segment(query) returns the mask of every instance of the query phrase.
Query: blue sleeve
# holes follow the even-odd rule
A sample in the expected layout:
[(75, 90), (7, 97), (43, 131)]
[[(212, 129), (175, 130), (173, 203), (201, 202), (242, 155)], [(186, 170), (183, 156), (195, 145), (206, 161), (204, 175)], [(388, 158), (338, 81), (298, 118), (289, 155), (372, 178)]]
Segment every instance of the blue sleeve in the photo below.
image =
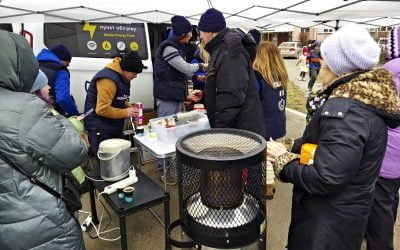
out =
[(262, 89), (262, 83), (258, 78), (256, 74), (255, 75), (255, 80), (256, 78), (255, 84), (256, 82), (256, 87), (258, 94)]
[(70, 94), (70, 80), (68, 72), (65, 70), (59, 70), (56, 74), (54, 86), (55, 86), (55, 90), (56, 98), (55, 102), (59, 105), (60, 105), (63, 110), (70, 116), (79, 115), (76, 105), (73, 100)]

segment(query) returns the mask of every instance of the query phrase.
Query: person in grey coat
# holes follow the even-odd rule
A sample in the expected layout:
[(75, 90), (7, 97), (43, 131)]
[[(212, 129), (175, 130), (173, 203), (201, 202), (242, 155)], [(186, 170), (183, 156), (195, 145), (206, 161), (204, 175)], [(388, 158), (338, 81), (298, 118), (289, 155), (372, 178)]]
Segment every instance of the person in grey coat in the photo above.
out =
[(1, 156), (0, 161), (0, 249), (85, 249), (80, 226), (68, 211), (64, 202), (33, 183), (16, 169), (5, 162), (4, 158), (16, 164), (26, 172), (33, 176), (59, 193), (63, 193), (62, 174), (79, 165), (87, 155), (87, 147), (84, 142), (75, 131), (71, 123), (61, 115), (56, 116), (51, 113), (47, 104), (35, 95), (29, 93), (39, 71), (39, 67), (33, 53), (26, 40), (18, 34), (0, 31), (0, 43), (2, 47), (0, 54), (0, 151)]

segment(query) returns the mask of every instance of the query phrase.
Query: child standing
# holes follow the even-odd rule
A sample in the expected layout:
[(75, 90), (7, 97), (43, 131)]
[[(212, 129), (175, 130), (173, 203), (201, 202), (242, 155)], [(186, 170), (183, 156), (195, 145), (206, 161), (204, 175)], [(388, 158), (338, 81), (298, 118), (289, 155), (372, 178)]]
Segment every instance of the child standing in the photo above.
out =
[(296, 63), (296, 66), (299, 66), (300, 72), (299, 81), (305, 81), (306, 73), (307, 73), (309, 69), (309, 64), (308, 66), (307, 60), (308, 52), (306, 51), (304, 51), (302, 55), (300, 55)]

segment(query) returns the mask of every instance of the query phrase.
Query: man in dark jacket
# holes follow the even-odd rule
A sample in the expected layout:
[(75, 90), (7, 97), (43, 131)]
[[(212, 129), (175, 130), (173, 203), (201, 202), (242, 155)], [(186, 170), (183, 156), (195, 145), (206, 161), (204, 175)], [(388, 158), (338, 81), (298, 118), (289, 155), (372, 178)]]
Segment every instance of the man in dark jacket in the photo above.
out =
[(265, 135), (261, 105), (256, 88), (255, 78), (252, 66), (250, 52), (245, 48), (254, 48), (256, 45), (253, 39), (242, 32), (227, 28), (223, 14), (218, 10), (211, 8), (206, 11), (201, 17), (198, 26), (200, 32), (200, 36), (206, 44), (205, 49), (211, 54), (211, 60), (208, 68), (204, 95), (207, 112), (208, 117), (212, 128), (236, 128), (251, 131), (263, 136)]
[(50, 95), (54, 101), (54, 108), (61, 114), (67, 117), (79, 115), (79, 113), (75, 103), (70, 93), (70, 74), (67, 68), (71, 61), (72, 57), (68, 49), (63, 45), (57, 45), (50, 49), (44, 49), (38, 54), (37, 59), (39, 62), (40, 69), (45, 73), (49, 81), (50, 91)]
[[(400, 100), (391, 74), (384, 68), (373, 68), (378, 62), (380, 50), (366, 29), (357, 25), (350, 25), (344, 27), (329, 37), (322, 43), (321, 50), (322, 57), (321, 78), (324, 84), (324, 90), (319, 98), (325, 101), (318, 101), (318, 106), (301, 139), (297, 141), (291, 152), (287, 152), (281, 144), (274, 142), (268, 142), (267, 153), (275, 161), (273, 165), (276, 177), (285, 182), (293, 183), (292, 217), (289, 230), (288, 249), (310, 250), (329, 249), (359, 250), (363, 239), (372, 205), (375, 185), (386, 148), (387, 134), (387, 127), (397, 127), (400, 123)], [(305, 154), (306, 148), (311, 148), (310, 144), (314, 144), (315, 153)]]
[(93, 78), (89, 87), (85, 102), (85, 113), (92, 109), (94, 112), (86, 117), (84, 121), (86, 130), (88, 130), (89, 140), (91, 144), (92, 152), (97, 156), (98, 147), (101, 141), (113, 138), (124, 138), (123, 133), (124, 120), (128, 117), (138, 116), (138, 108), (130, 104), (129, 99), (131, 82), (143, 69), (143, 65), (140, 56), (135, 52), (130, 52), (122, 58), (116, 58), (103, 69), (98, 72)]
[[(189, 21), (182, 16), (173, 16), (171, 19), (173, 35), (161, 43), (157, 49), (154, 62), (154, 83), (153, 94), (156, 100), (157, 112), (159, 117), (169, 116), (182, 111), (184, 102), (187, 98), (187, 80), (192, 78), (194, 73), (200, 69), (203, 69), (204, 64), (200, 63), (196, 64), (191, 64), (185, 61), (186, 55), (186, 47), (192, 36), (192, 27)], [(161, 161), (159, 161), (158, 166), (159, 173), (161, 178), (164, 179), (163, 168)], [(197, 79), (204, 76), (193, 76)]]
[(203, 64), (190, 64), (185, 61), (186, 53), (186, 45), (192, 36), (192, 27), (189, 21), (182, 16), (175, 16), (171, 18), (173, 36), (170, 37), (161, 43), (156, 52), (154, 64), (154, 86), (153, 93), (156, 100), (158, 116), (160, 117), (174, 114), (182, 111), (183, 107), (183, 103), (186, 99), (187, 93), (187, 79), (190, 79), (195, 72), (203, 67)]

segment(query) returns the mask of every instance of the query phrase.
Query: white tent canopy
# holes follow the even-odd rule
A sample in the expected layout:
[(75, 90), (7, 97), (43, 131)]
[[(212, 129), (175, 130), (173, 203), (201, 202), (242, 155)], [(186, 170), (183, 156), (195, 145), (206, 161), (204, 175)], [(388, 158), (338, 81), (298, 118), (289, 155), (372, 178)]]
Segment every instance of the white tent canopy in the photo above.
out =
[(329, 27), (343, 26), (347, 23), (355, 22), (371, 27), (392, 26), (400, 23), (400, 1), (388, 0), (277, 0), (256, 0), (238, 1), (216, 0), (170, 0), (166, 1), (156, 0), (148, 0), (142, 1), (132, 0), (18, 0), (0, 0), (0, 23), (56, 22), (86, 21), (93, 22), (136, 22), (169, 23), (172, 15), (182, 15), (187, 17), (193, 24), (197, 24), (201, 14), (210, 7), (216, 8), (223, 12), (229, 26), (247, 29), (254, 28), (269, 30), (288, 27), (298, 27), (307, 28), (321, 25)]

